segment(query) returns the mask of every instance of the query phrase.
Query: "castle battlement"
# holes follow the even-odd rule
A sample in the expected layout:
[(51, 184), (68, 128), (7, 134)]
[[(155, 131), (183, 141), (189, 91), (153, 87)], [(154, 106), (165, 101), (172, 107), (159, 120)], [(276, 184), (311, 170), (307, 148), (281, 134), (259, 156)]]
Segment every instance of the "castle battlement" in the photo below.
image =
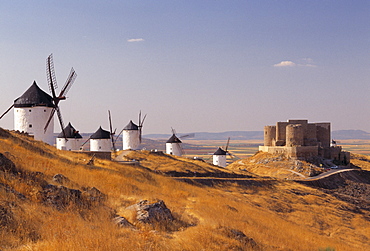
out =
[(309, 123), (308, 120), (289, 120), (286, 122), (277, 122), (276, 125), (265, 126), (264, 131), (264, 146), (259, 147), (260, 151), (276, 154), (284, 154), (286, 157), (306, 160), (315, 157), (320, 157), (326, 159), (330, 159), (342, 165), (348, 165), (350, 160), (350, 156), (349, 152), (343, 152), (341, 146), (331, 145), (331, 126), (329, 122)]

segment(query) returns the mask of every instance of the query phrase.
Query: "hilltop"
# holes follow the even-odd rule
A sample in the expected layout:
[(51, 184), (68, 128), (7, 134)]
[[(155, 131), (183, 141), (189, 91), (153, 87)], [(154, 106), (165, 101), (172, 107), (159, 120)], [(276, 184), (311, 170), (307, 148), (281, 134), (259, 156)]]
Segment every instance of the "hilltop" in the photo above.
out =
[[(122, 159), (130, 162), (121, 163), (105, 160), (96, 159), (92, 165), (87, 165), (90, 157), (84, 154), (58, 150), (40, 141), (35, 141), (29, 136), (0, 129), (0, 250), (323, 250), (331, 248), (337, 250), (370, 250), (370, 210), (368, 206), (370, 202), (370, 158), (362, 155), (353, 155), (353, 166), (357, 170), (347, 174), (339, 174), (320, 182), (304, 183), (304, 178), (297, 179), (279, 170), (292, 164), (288, 160), (280, 159), (276, 163), (276, 157), (257, 154), (248, 159), (243, 159), (224, 169), (201, 161), (166, 155), (160, 152), (140, 151), (125, 152), (120, 155)], [(311, 176), (316, 169), (307, 163), (302, 163), (302, 169), (293, 169), (305, 177)]]

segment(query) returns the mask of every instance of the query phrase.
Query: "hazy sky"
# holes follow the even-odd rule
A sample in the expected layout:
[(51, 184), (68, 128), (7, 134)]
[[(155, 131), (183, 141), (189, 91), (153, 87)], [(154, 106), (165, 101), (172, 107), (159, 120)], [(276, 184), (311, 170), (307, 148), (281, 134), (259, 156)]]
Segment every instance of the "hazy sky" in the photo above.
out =
[[(0, 95), (0, 112), (5, 111), (35, 80), (42, 89), (48, 92), (45, 70), (46, 57), (53, 52), (57, 81), (62, 88), (72, 65), (78, 74), (75, 84), (68, 93), (68, 99), (60, 103), (65, 125), (70, 121), (81, 132), (94, 132), (100, 125), (108, 130), (108, 109), (112, 111), (114, 126), (120, 130), (132, 119), (136, 123), (139, 109), (148, 114), (144, 127), (144, 133), (170, 133), (172, 126), (179, 132), (249, 130), (263, 130), (263, 126), (295, 118), (306, 118), (311, 122), (330, 121), (333, 130), (352, 129), (370, 130), (370, 1), (312, 0), (258, 0), (252, 1), (224, 0), (142, 1), (138, 0), (94, 1), (53, 1), (5, 0), (0, 2), (0, 81), (2, 88)], [(0, 127), (13, 129), (13, 112), (0, 121)], [(55, 131), (61, 131), (56, 120)]]

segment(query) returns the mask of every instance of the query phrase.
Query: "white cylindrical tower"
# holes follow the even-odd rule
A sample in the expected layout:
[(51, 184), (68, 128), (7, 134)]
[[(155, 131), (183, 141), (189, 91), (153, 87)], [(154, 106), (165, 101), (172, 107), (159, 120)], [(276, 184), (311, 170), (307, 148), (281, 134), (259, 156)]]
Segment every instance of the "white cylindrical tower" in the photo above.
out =
[(56, 145), (57, 143), (57, 149), (62, 150), (75, 151), (79, 150), (83, 142), (82, 141), (82, 137), (76, 129), (70, 123), (63, 129), (64, 133), (62, 132), (58, 135)]
[(171, 155), (182, 156), (182, 154), (183, 150), (181, 145), (182, 143), (180, 139), (179, 139), (174, 133), (166, 143), (166, 153)]
[(112, 145), (111, 147), (111, 143), (110, 132), (102, 129), (100, 126), (99, 128), (90, 138), (90, 151), (101, 151), (106, 152), (111, 151)]
[(130, 121), (127, 126), (123, 129), (122, 135), (123, 145), (123, 150), (136, 150), (139, 148), (140, 142), (140, 132), (139, 127), (130, 120)]
[(218, 148), (216, 152), (213, 155), (213, 164), (221, 167), (226, 167), (227, 161), (226, 163), (226, 158), (227, 152), (220, 148)]
[(30, 88), (20, 97), (14, 101), (14, 130), (27, 133), (34, 136), (34, 140), (40, 140), (52, 145), (54, 144), (54, 137), (53, 133), (54, 125), (54, 119), (52, 118), (46, 132), (44, 132), (44, 128), (50, 116), (52, 110), (54, 106), (52, 101), (52, 97), (40, 89), (34, 81)]

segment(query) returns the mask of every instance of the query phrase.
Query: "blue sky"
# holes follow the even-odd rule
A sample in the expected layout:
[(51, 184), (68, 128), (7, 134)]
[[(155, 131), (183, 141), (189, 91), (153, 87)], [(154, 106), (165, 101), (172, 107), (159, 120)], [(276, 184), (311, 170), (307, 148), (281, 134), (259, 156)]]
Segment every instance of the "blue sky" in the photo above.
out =
[[(6, 110), (35, 80), (42, 89), (48, 91), (45, 73), (45, 60), (51, 52), (54, 56), (55, 69), (59, 86), (63, 85), (72, 65), (78, 74), (75, 84), (68, 93), (68, 99), (60, 103), (65, 125), (70, 121), (81, 132), (94, 132), (100, 125), (108, 130), (108, 109), (112, 111), (114, 126), (120, 130), (132, 119), (136, 123), (139, 109), (148, 114), (143, 133), (169, 133), (172, 126), (179, 132), (246, 130), (263, 130), (263, 126), (295, 118), (305, 118), (312, 122), (330, 121), (333, 130), (346, 129), (358, 129), (370, 131), (369, 109), (370, 105), (370, 1), (313, 0), (309, 1), (267, 0), (257, 1), (160, 1), (18, 1), (0, 1), (0, 82), (3, 89), (0, 93), (0, 110)], [(11, 129), (13, 125), (13, 115), (9, 114), (0, 121), (0, 126)], [(60, 132), (56, 122), (55, 131)]]

